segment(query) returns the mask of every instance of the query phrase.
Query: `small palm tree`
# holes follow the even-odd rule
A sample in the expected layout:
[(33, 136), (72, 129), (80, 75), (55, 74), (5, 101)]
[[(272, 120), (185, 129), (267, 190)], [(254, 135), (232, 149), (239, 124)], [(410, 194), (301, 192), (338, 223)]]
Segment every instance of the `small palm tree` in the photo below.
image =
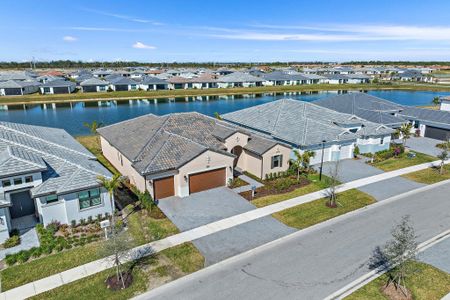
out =
[(214, 117), (219, 120), (223, 120), (222, 119), (221, 115), (217, 112), (214, 112)]
[(440, 97), (437, 96), (433, 98), (432, 103), (433, 105), (438, 106), (440, 103)]
[(410, 138), (411, 136), (412, 123), (403, 123), (399, 129), (397, 129), (397, 133), (400, 137), (401, 136), (403, 142), (403, 146), (406, 147), (406, 140)]
[(445, 161), (449, 159), (449, 154), (447, 150), (447, 148), (444, 148), (440, 154), (436, 156), (440, 159), (440, 175), (442, 175), (444, 171), (444, 169)]
[(291, 164), (293, 167), (297, 172), (297, 180), (298, 182), (300, 178), (300, 174), (302, 170), (308, 170), (310, 166), (310, 160), (315, 156), (315, 152), (311, 151), (305, 151), (301, 154), (298, 150), (294, 150), (294, 153), (295, 159), (291, 159)]
[(89, 128), (91, 134), (96, 135), (97, 133), (97, 129), (103, 126), (103, 123), (99, 122), (98, 122), (94, 120), (90, 123), (86, 122), (83, 122), (83, 126)]

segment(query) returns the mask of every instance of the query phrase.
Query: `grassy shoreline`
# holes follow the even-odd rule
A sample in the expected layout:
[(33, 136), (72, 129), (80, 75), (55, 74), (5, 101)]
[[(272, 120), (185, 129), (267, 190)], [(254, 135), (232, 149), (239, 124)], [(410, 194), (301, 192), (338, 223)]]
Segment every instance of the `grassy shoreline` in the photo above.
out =
[(339, 85), (329, 84), (302, 85), (292, 86), (274, 86), (241, 88), (219, 88), (199, 90), (200, 89), (178, 90), (146, 91), (127, 91), (115, 92), (93, 93), (80, 93), (57, 95), (42, 95), (36, 94), (20, 96), (4, 96), (0, 97), (0, 104), (5, 105), (30, 104), (40, 104), (44, 103), (85, 101), (85, 102), (96, 101), (103, 99), (128, 100), (146, 98), (170, 98), (175, 97), (208, 96), (231, 95), (259, 93), (286, 92), (305, 92), (345, 90), (407, 90), (450, 91), (450, 86), (441, 86), (426, 84), (398, 83), (390, 84), (343, 84)]

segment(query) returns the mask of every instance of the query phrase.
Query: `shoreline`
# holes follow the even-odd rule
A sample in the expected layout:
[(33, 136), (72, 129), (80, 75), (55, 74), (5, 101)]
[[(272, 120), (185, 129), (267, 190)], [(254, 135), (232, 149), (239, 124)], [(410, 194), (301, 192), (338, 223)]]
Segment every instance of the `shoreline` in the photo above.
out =
[(85, 102), (92, 102), (106, 100), (133, 100), (149, 98), (152, 99), (203, 96), (239, 95), (244, 94), (274, 93), (293, 92), (309, 92), (332, 91), (345, 90), (349, 91), (362, 90), (389, 90), (422, 91), (435, 91), (450, 92), (450, 86), (439, 86), (427, 84), (396, 83), (394, 84), (347, 84), (337, 85), (323, 84), (303, 86), (287, 86), (265, 87), (238, 88), (220, 89), (220, 88), (200, 90), (193, 89), (187, 90), (138, 91), (108, 92), (87, 95), (82, 93), (67, 94), (59, 95), (44, 95), (4, 96), (0, 97), (0, 105), (16, 105), (37, 104), (60, 103)]

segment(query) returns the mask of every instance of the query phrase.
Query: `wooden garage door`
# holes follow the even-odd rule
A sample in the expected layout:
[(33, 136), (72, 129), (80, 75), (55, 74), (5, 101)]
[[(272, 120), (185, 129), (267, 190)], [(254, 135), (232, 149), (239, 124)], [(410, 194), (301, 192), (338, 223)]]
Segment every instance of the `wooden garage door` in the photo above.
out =
[(194, 193), (218, 187), (225, 186), (226, 182), (226, 169), (224, 168), (203, 172), (195, 174), (189, 175), (189, 189), (190, 193)]
[(155, 179), (153, 183), (154, 193), (155, 200), (156, 199), (161, 199), (175, 195), (174, 186), (174, 177), (172, 176), (168, 177), (159, 179)]
[(447, 140), (449, 137), (450, 139), (450, 131), (443, 129), (430, 126), (426, 126), (425, 133), (425, 137), (427, 137), (440, 140)]

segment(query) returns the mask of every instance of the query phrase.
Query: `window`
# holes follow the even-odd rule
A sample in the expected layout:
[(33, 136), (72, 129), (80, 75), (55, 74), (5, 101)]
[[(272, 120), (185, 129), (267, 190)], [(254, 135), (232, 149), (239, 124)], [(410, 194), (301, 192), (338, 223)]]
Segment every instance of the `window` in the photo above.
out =
[(274, 169), (272, 168), (282, 167), (282, 155), (275, 155), (277, 156), (273, 156), (272, 159), (271, 168)]
[(47, 196), (46, 197), (45, 199), (47, 204), (57, 202), (58, 200), (58, 196), (55, 194)]
[(381, 143), (383, 146), (384, 142), (384, 137), (381, 137), (380, 141), (380, 145)]
[(106, 91), (106, 86), (99, 86), (99, 91)]
[(14, 185), (21, 185), (23, 182), (21, 177), (19, 178), (14, 178), (13, 181)]
[(50, 93), (50, 87), (44, 87), (43, 89), (44, 93)]
[(8, 187), (11, 186), (11, 181), (9, 180), (3, 180), (2, 183), (3, 188), (4, 187)]
[(33, 177), (31, 176), (26, 176), (25, 178), (25, 182), (28, 183), (34, 182), (33, 181)]
[(79, 201), (79, 205), (80, 209), (86, 209), (90, 207), (96, 206), (101, 204), (100, 191), (99, 189), (92, 189), (92, 190), (80, 192), (78, 195)]

